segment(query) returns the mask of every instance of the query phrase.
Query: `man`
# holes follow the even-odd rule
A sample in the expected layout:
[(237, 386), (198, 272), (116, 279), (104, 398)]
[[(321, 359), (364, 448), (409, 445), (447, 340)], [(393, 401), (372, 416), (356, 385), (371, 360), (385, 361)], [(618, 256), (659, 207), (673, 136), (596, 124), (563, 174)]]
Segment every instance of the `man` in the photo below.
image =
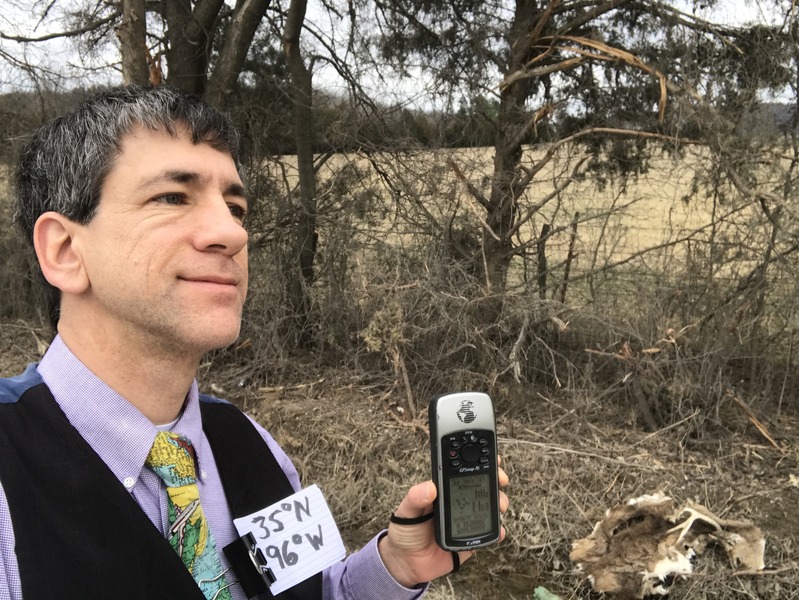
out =
[[(195, 374), (202, 355), (237, 339), (247, 284), (247, 191), (239, 173), (236, 133), (224, 115), (178, 90), (128, 87), (103, 93), (40, 129), (25, 147), (16, 176), (16, 218), (33, 247), (50, 292), (49, 312), (58, 332), (43, 360), (15, 378), (0, 381), (0, 600), (54, 598), (245, 598), (245, 594), (222, 549), (238, 537), (232, 522), (300, 489), (297, 472), (269, 434), (227, 403), (198, 394)], [(422, 596), (427, 582), (446, 573), (473, 553), (454, 556), (435, 545), (431, 521), (418, 518), (430, 513), (436, 487), (430, 481), (410, 488), (387, 529), (357, 553), (278, 598), (406, 599)], [(166, 476), (185, 467), (191, 471), (176, 484)], [(185, 453), (159, 464), (165, 448)]]

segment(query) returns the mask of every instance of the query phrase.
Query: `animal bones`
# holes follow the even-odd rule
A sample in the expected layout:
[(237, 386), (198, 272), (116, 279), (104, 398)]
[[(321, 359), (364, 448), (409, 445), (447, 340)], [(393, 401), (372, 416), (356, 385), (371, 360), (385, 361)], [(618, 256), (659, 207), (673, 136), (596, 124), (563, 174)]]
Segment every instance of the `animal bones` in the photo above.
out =
[(672, 498), (656, 493), (632, 499), (607, 511), (604, 519), (598, 522), (588, 537), (574, 541), (570, 558), (588, 577), (596, 591), (614, 594), (622, 598), (639, 599), (654, 595), (667, 595), (673, 582), (678, 578), (691, 576), (692, 571), (691, 560), (711, 543), (718, 542), (724, 547), (734, 568), (746, 571), (761, 571), (764, 567), (765, 541), (760, 530), (750, 522), (720, 519), (703, 506), (690, 502), (680, 508)]

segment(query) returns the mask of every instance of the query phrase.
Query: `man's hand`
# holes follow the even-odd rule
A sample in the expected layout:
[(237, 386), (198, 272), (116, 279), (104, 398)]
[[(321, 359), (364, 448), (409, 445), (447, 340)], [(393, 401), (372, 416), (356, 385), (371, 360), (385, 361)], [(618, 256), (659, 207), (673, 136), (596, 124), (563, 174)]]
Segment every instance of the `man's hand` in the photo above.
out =
[[(385, 566), (397, 582), (406, 587), (411, 588), (420, 583), (425, 583), (453, 571), (453, 560), (452, 553), (439, 547), (435, 540), (433, 520), (429, 520), (416, 525), (401, 525), (394, 523), (389, 524), (388, 533), (379, 542), (379, 551)], [(432, 505), (436, 495), (436, 488), (432, 480), (412, 486), (394, 514), (399, 517), (406, 518), (419, 517), (432, 512)], [(510, 504), (505, 492), (500, 492), (500, 510), (504, 513)], [(499, 469), (499, 484), (501, 488), (508, 484), (508, 477), (504, 470)], [(459, 555), (461, 564), (473, 555), (475, 551), (460, 551)], [(502, 526), (500, 540), (504, 539), (506, 531)]]

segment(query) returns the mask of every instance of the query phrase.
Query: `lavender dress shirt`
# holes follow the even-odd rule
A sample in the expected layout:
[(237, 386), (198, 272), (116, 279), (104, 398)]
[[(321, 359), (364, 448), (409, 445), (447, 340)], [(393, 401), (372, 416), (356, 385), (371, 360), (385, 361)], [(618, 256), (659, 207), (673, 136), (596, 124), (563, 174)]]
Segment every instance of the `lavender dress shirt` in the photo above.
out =
[[(38, 371), (69, 420), (129, 492), (155, 526), (163, 533), (167, 526), (167, 496), (161, 479), (143, 465), (158, 430), (142, 413), (105, 384), (83, 365), (57, 336), (38, 366)], [(323, 591), (325, 600), (411, 600), (422, 597), (424, 590), (404, 588), (394, 580), (383, 565), (377, 547), (378, 535), (359, 551), (348, 556), (346, 560), (327, 569), (323, 575)], [(171, 430), (188, 437), (195, 446), (198, 460), (198, 483), (202, 506), (220, 549), (238, 537), (226, 500), (215, 461), (202, 427), (197, 381), (191, 384), (184, 411)], [(19, 600), (23, 598), (15, 551), (15, 535), (4, 490), (0, 481), (0, 600)], [(301, 489), (298, 474), (290, 460), (267, 431), (254, 423), (295, 490)], [(247, 600), (239, 584), (230, 587), (234, 600)], [(224, 554), (220, 552), (224, 568), (229, 567)], [(42, 560), (42, 576), (46, 576), (47, 566)], [(228, 582), (235, 580), (229, 571)]]

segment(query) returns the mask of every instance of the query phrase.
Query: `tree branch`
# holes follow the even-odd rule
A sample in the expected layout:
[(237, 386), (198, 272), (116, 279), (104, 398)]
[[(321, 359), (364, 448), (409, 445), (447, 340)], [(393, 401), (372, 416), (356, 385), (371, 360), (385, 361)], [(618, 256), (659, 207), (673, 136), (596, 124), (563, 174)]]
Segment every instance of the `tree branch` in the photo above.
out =
[(109, 16), (97, 21), (94, 21), (76, 29), (52, 33), (37, 37), (19, 36), (14, 36), (6, 34), (0, 31), (0, 39), (3, 39), (20, 43), (34, 43), (52, 40), (52, 39), (76, 37), (90, 32), (96, 29), (112, 22), (121, 16), (121, 13), (116, 7)]

